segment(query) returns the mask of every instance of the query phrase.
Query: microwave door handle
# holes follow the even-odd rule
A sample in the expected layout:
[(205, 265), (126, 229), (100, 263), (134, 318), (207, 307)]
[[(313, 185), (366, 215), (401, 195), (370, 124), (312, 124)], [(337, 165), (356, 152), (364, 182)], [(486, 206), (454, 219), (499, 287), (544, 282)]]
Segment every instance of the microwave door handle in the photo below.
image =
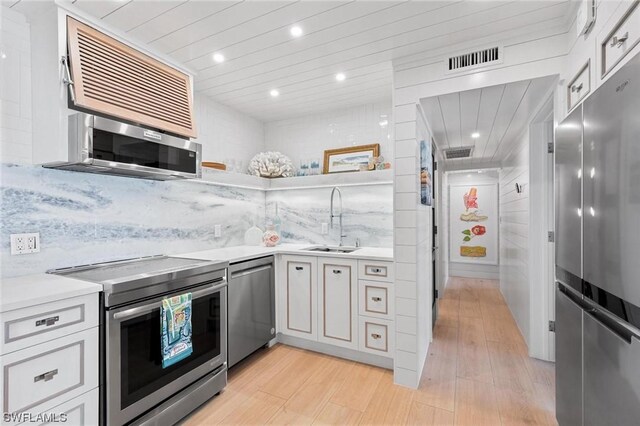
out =
[[(160, 308), (162, 305), (162, 300), (160, 300), (155, 302), (118, 312), (113, 314), (113, 319), (120, 321), (151, 312), (156, 309)], [(227, 285), (226, 280), (224, 283), (200, 290), (192, 292), (192, 300), (194, 300), (211, 294), (219, 291)]]

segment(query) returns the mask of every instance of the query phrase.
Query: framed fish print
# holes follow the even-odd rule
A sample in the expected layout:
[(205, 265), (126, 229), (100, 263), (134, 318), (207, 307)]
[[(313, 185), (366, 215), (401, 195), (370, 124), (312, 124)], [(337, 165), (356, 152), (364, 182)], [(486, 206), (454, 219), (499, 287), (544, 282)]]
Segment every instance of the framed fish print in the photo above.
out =
[(451, 262), (497, 265), (499, 257), (498, 236), (498, 184), (455, 184), (449, 185), (449, 257)]

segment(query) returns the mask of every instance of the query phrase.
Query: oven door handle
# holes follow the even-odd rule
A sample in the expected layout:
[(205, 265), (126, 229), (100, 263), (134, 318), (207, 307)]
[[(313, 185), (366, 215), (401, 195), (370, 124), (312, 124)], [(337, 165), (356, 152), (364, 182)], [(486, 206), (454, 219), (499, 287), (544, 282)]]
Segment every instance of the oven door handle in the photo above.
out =
[[(160, 300), (155, 302), (118, 312), (113, 314), (113, 319), (121, 321), (150, 312), (161, 307), (162, 305), (162, 300)], [(227, 286), (226, 280), (224, 283), (192, 292), (192, 300), (217, 292)]]

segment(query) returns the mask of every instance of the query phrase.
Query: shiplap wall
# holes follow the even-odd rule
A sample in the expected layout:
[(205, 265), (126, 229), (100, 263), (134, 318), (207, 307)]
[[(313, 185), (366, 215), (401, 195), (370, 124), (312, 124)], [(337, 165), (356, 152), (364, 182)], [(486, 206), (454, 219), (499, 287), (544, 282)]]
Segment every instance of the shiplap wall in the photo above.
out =
[[(530, 317), (529, 265), (529, 196), (529, 128), (520, 137), (516, 148), (513, 152), (504, 162), (499, 174), (500, 212), (500, 288), (515, 319), (526, 341), (529, 342)], [(522, 193), (518, 194), (515, 188), (516, 183), (522, 185), (523, 189)]]
[[(449, 262), (449, 276), (491, 279), (499, 279), (499, 265), (488, 265), (468, 263)], [(477, 170), (469, 170), (464, 172), (448, 173), (448, 184), (452, 185), (459, 184), (472, 184), (489, 183), (493, 184), (498, 183), (499, 177), (498, 172), (494, 170), (484, 171), (478, 174)], [(450, 209), (452, 200), (448, 196), (448, 187), (447, 190), (447, 217), (450, 217)], [(446, 228), (447, 236), (447, 241), (450, 229)], [(462, 202), (459, 200), (453, 200), (453, 202)], [(447, 257), (450, 254), (446, 253)]]

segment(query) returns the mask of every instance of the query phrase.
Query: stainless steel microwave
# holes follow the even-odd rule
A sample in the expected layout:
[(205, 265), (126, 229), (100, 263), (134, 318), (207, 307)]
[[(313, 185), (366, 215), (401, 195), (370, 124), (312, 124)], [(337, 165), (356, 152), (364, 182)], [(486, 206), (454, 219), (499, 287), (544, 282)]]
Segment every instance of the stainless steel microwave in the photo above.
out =
[(201, 178), (201, 145), (190, 140), (166, 134), (99, 116), (83, 113), (69, 115), (68, 131), (69, 135), (69, 161), (65, 163), (48, 164), (44, 167), (160, 180)]

